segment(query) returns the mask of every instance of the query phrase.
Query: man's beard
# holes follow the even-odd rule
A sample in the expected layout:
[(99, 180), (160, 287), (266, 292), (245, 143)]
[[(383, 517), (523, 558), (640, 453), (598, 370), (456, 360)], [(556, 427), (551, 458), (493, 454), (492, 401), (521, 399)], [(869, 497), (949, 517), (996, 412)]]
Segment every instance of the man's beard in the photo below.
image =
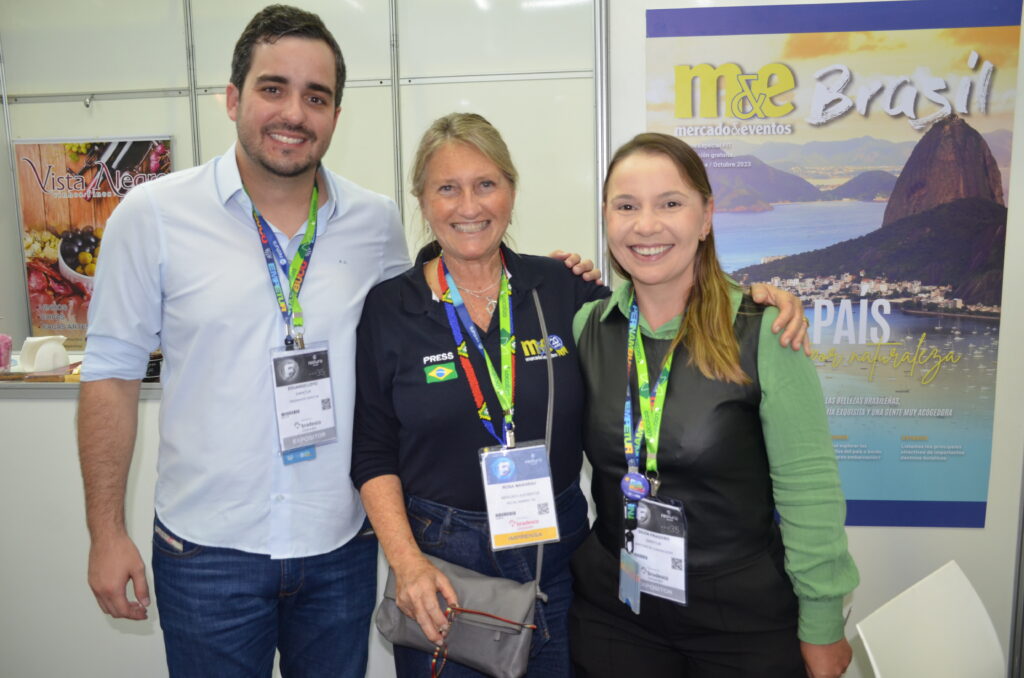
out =
[[(276, 162), (272, 160), (269, 153), (265, 153), (259, 143), (251, 143), (250, 135), (240, 133), (238, 137), (241, 145), (247, 156), (269, 173), (279, 178), (292, 178), (301, 175), (318, 166), (320, 161), (320, 157), (312, 157), (290, 161), (286, 158)], [(276, 131), (296, 133), (303, 135), (307, 144), (312, 147), (316, 144), (317, 136), (304, 127), (275, 125), (274, 127), (261, 129), (257, 140), (262, 140)]]

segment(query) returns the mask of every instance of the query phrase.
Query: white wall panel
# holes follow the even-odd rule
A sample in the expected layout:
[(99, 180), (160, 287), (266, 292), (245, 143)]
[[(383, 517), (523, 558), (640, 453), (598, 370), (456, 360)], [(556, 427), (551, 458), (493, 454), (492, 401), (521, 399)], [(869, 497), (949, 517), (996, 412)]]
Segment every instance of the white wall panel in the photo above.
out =
[(188, 99), (184, 97), (93, 101), (89, 109), (79, 102), (34, 103), (16, 104), (10, 107), (12, 135), (13, 139), (66, 138), (87, 138), (143, 136), (170, 134), (172, 138), (172, 163), (175, 170), (192, 166), (192, 143)]
[(400, 74), (402, 78), (447, 75), (470, 75), (592, 69), (593, 62), (593, 7), (590, 0), (421, 0), (398, 0), (398, 15)]
[(8, 94), (32, 94), (169, 88), (187, 86), (184, 20), (181, 0), (77, 0), (73, 2), (58, 0), (27, 1), (5, 0), (0, 11), (0, 36), (3, 41)]
[(517, 250), (526, 253), (545, 253), (557, 248), (582, 252), (592, 258), (595, 252), (594, 161), (593, 85), (589, 79), (411, 85), (402, 87), (403, 170), (406, 181), (406, 224), (410, 247), (424, 243), (420, 211), (408, 192), (408, 175), (420, 136), (436, 118), (454, 111), (480, 113), (500, 131), (510, 150), (521, 178), (509, 233)]
[(346, 90), (342, 104), (342, 109), (330, 148), (324, 159), (325, 164), (333, 170), (367, 188), (395, 198), (394, 144), (391, 87), (362, 87)]
[[(9, 394), (0, 394), (0, 424), (6, 449), (37, 451), (7, 459), (8, 472), (0, 475), (0, 535), (2, 543), (20, 547), (0, 549), (0, 595), (8, 612), (0, 616), (0, 675), (22, 678), (53, 678), (61, 675), (82, 678), (164, 678), (168, 676), (156, 603), (151, 604), (147, 621), (112, 620), (101, 613), (86, 583), (89, 540), (84, 521), (82, 484), (75, 452), (75, 402), (72, 392), (56, 399), (12, 399)], [(160, 400), (145, 400), (140, 404), (137, 444), (127, 485), (126, 525), (147, 566), (147, 580), (152, 587), (151, 543)], [(388, 678), (395, 675), (389, 646), (374, 629), (371, 633), (367, 677)], [(378, 591), (383, 589), (387, 571), (385, 560), (379, 556)], [(274, 678), (281, 675), (275, 666)]]
[(197, 113), (199, 133), (200, 156), (199, 161), (203, 163), (222, 154), (236, 140), (235, 123), (229, 119), (226, 109), (226, 102), (224, 93), (197, 96)]
[[(341, 113), (331, 144), (323, 163), (332, 170), (374, 191), (394, 197), (393, 134), (390, 87), (359, 87), (345, 90)], [(224, 94), (200, 95), (198, 109), (202, 163), (221, 154), (236, 140), (235, 124), (227, 117)]]
[(20, 348), (20, 343), (30, 330), (21, 236), (16, 206), (9, 147), (6, 136), (0, 136), (0, 206), (11, 206), (6, 209), (0, 208), (0, 273), (0, 315), (0, 332), (14, 337), (15, 348)]
[[(147, 621), (114, 620), (102, 614), (86, 582), (89, 542), (84, 519), (82, 484), (77, 461), (74, 427), (75, 399), (48, 400), (0, 400), (5, 450), (25, 452), (4, 457), (8, 469), (0, 478), (0, 514), (8, 517), (0, 523), (0, 538), (7, 546), (0, 551), (0, 592), (6, 612), (0, 618), (0, 674), (23, 678), (127, 676), (162, 678), (167, 676), (156, 604), (151, 605)], [(127, 485), (126, 526), (148, 566), (150, 559), (153, 512), (152, 505), (156, 474), (156, 433), (159, 401), (147, 401), (140, 406), (139, 439)], [(147, 579), (152, 587), (151, 570), (147, 567)]]
[[(390, 78), (389, 14), (387, 2), (379, 0), (309, 0), (298, 4), (304, 9), (318, 14), (339, 43), (345, 60), (348, 79)], [(192, 4), (197, 80), (199, 86), (225, 86), (229, 79), (231, 58), (235, 42), (252, 16), (269, 3), (265, 0), (239, 0), (229, 3), (218, 0), (193, 0)]]

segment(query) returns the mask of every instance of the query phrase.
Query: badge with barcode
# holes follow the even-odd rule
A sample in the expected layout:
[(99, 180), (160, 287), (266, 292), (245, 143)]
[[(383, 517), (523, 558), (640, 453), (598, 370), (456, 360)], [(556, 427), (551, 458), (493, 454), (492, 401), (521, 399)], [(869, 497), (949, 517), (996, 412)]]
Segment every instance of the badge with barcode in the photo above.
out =
[(685, 605), (687, 601), (686, 592), (686, 549), (687, 527), (684, 509), (681, 502), (663, 497), (654, 498), (648, 497), (640, 501), (637, 507), (637, 528), (634, 532), (634, 546), (632, 554), (637, 563), (641, 592)]
[(313, 446), (337, 441), (337, 429), (330, 371), (328, 346), (326, 342), (308, 343), (305, 348), (290, 350), (279, 348), (271, 351), (271, 367), (273, 375), (275, 410), (280, 449), (285, 465), (316, 458)]
[(480, 462), (484, 485), (492, 549), (497, 550), (558, 541), (559, 535), (548, 455), (543, 441), (530, 441), (511, 447), (488, 447), (480, 450)]

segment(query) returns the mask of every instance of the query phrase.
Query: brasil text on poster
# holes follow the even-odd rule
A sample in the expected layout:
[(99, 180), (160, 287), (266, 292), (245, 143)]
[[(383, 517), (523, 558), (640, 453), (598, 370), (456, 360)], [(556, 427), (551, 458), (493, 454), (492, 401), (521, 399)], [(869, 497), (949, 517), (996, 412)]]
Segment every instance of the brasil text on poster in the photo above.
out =
[(655, 10), (647, 11), (647, 128), (679, 136), (698, 149), (708, 168), (715, 197), (714, 229), (723, 267), (740, 282), (768, 281), (804, 299), (848, 506), (849, 525), (984, 526), (988, 490), (1003, 266), (1021, 2), (962, 3), (956, 0)]

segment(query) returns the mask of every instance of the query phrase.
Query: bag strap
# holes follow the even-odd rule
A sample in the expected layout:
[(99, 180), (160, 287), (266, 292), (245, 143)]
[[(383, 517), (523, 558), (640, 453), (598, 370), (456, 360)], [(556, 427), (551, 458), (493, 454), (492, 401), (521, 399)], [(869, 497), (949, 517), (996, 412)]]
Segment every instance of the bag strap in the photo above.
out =
[[(548, 387), (545, 432), (545, 443), (550, 469), (550, 461), (553, 419), (554, 397), (554, 373), (552, 352), (544, 315), (536, 288), (533, 288), (532, 294), (542, 335), (546, 358)], [(540, 582), (542, 571), (544, 544), (539, 544), (537, 550), (535, 583), (536, 597), (543, 602), (547, 602), (548, 596), (540, 590)]]

